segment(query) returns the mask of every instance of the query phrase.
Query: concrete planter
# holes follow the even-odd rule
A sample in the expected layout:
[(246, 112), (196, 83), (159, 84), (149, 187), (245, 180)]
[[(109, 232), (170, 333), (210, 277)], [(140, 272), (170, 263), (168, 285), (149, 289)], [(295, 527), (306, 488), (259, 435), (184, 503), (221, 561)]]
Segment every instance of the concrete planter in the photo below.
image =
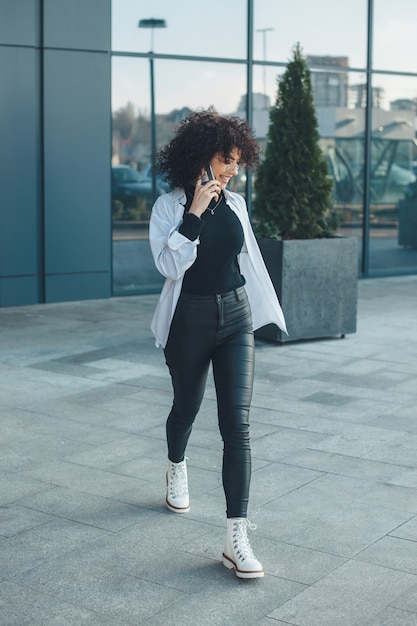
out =
[(417, 248), (417, 198), (404, 199), (399, 202), (399, 220), (398, 241), (399, 245), (413, 248)]
[(262, 238), (259, 242), (260, 248), (287, 320), (288, 336), (274, 325), (268, 325), (255, 332), (257, 338), (281, 342), (338, 336), (356, 332), (357, 305), (358, 257), (356, 237), (337, 237), (329, 239), (291, 240), (280, 241)]

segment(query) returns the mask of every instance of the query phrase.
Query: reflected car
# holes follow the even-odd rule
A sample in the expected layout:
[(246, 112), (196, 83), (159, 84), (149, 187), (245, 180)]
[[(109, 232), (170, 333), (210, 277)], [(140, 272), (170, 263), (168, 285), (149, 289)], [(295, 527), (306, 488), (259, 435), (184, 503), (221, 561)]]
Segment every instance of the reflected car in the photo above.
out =
[[(158, 195), (162, 193), (168, 192), (170, 189), (169, 184), (165, 181), (163, 179), (160, 175), (156, 175), (156, 186)], [(144, 166), (144, 167), (141, 173), (146, 179), (152, 179), (151, 170), (151, 164), (149, 163)]]
[[(117, 165), (112, 167), (112, 175), (111, 179), (112, 189), (112, 199), (117, 200), (128, 206), (135, 203), (135, 199), (139, 196), (144, 198), (148, 203), (152, 203), (153, 199), (152, 190), (152, 179), (149, 170), (145, 173), (138, 172), (137, 170), (127, 165)], [(157, 196), (164, 192), (165, 190), (157, 179), (156, 184), (156, 194)]]
[(391, 171), (391, 181), (398, 186), (404, 188), (409, 185), (416, 182), (416, 175), (413, 170), (406, 169), (397, 165), (393, 164)]

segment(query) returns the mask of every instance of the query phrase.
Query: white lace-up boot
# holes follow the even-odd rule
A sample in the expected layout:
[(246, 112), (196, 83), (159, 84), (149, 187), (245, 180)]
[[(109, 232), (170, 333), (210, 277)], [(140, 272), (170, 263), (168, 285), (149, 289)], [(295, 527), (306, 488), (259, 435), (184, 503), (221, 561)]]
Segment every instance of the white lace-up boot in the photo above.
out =
[(184, 513), (190, 510), (186, 462), (184, 458), (183, 462), (177, 463), (169, 462), (168, 470), (166, 475), (167, 485), (166, 505), (170, 511), (178, 513)]
[(247, 527), (255, 530), (256, 526), (252, 524), (245, 518), (231, 518), (227, 520), (227, 528), (225, 548), (223, 554), (223, 564), (229, 569), (235, 569), (237, 577), (242, 578), (258, 578), (264, 576), (264, 571), (262, 565), (255, 557), (251, 548), (247, 534)]

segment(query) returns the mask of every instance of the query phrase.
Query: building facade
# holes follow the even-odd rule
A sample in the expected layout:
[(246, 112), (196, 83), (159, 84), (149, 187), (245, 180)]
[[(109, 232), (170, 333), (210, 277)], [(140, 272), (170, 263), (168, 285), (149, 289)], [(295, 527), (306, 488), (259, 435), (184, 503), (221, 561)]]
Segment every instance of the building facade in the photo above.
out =
[[(154, 0), (151, 8), (137, 0), (0, 0), (1, 143), (3, 156), (0, 172), (0, 306), (7, 306), (157, 292), (163, 283), (151, 260), (148, 237), (149, 214), (154, 197), (168, 188), (151, 170), (157, 148), (169, 140), (177, 124), (192, 111), (213, 106), (220, 114), (244, 116), (254, 128), (261, 148), (267, 140), (269, 109), (276, 97), (277, 83), (296, 43), (300, 42), (310, 67), (322, 146), (334, 184), (334, 208), (341, 217), (340, 235), (355, 235), (360, 241), (357, 273), (361, 277), (417, 273), (417, 163), (416, 132), (417, 72), (414, 35), (417, 25), (413, 0), (352, 0), (349, 6), (327, 0), (294, 0), (289, 6), (264, 0), (213, 0), (205, 10), (190, 0)], [(251, 211), (254, 175), (242, 172), (232, 185), (245, 196)]]

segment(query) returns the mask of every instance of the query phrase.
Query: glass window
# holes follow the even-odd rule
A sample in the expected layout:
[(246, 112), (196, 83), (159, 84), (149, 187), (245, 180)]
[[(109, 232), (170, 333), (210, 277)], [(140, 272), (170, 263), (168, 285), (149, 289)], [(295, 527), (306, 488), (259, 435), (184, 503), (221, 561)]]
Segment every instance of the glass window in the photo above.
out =
[[(151, 161), (151, 112), (150, 63), (149, 59), (113, 56), (112, 83), (113, 132), (112, 169), (113, 264), (113, 292), (117, 295), (129, 293), (148, 293), (159, 291), (163, 280), (155, 268), (151, 255), (148, 238), (149, 219), (154, 197), (168, 190), (168, 186), (160, 177), (152, 174)], [(153, 60), (154, 79), (156, 147), (166, 144), (171, 138), (178, 123), (195, 109), (213, 106), (220, 113), (246, 115), (241, 103), (245, 101), (246, 85), (246, 64), (204, 63), (198, 61)], [(234, 191), (245, 192), (245, 175), (242, 171), (234, 182)], [(190, 81), (184, 84), (177, 77), (186, 75)]]
[(329, 174), (333, 180), (333, 191), (334, 211), (338, 214), (340, 221), (339, 234), (362, 236), (364, 208), (364, 149), (366, 93), (366, 77), (363, 73), (340, 71), (335, 68), (328, 72), (311, 71), (314, 98), (318, 121), (322, 148), (326, 158)]
[[(186, 107), (192, 110), (213, 106), (218, 112), (226, 115), (236, 112), (241, 99), (246, 93), (246, 64), (235, 64), (207, 62), (164, 60), (159, 60), (155, 72), (155, 77), (157, 100), (157, 106), (160, 111), (168, 112)], [(179, 80), (179, 76), (188, 78), (184, 82)]]
[[(366, 74), (358, 72), (347, 72), (333, 69), (329, 72), (319, 72), (312, 70), (311, 77), (319, 132), (321, 139), (321, 146), (327, 162), (329, 174), (333, 180), (333, 209), (338, 215), (340, 219), (339, 235), (352, 235), (362, 238), (364, 207), (364, 147), (366, 92), (365, 88)], [(276, 101), (278, 80), (285, 68), (262, 67), (258, 66), (254, 69), (253, 125), (261, 148), (265, 147), (269, 121), (269, 108)], [(264, 69), (268, 70), (265, 77)]]
[(416, 37), (417, 25), (417, 14), (415, 0), (398, 0), (394, 2), (390, 0), (374, 0), (374, 23), (373, 46), (373, 65), (375, 69), (410, 72), (416, 72), (417, 41)]
[[(167, 60), (154, 60), (154, 80), (157, 146), (169, 141), (175, 128), (179, 121), (194, 110), (207, 108), (213, 106), (219, 113), (227, 115), (234, 114), (245, 116), (244, 104), (246, 95), (246, 64), (236, 64)], [(148, 60), (129, 57), (113, 57), (112, 90), (113, 130), (113, 165), (135, 162), (140, 172), (149, 165), (151, 140), (150, 133), (151, 96), (150, 91), (150, 66)], [(186, 85), (178, 82), (178, 75), (187, 75), (189, 79)]]
[(254, 0), (254, 59), (287, 63), (295, 44), (299, 42), (306, 55), (314, 55), (318, 64), (326, 64), (327, 56), (346, 58), (348, 67), (361, 68), (366, 67), (367, 9), (367, 0), (352, 0), (348, 3), (333, 2), (335, 0), (316, 0), (310, 3), (303, 0), (294, 0), (290, 2), (271, 2), (271, 0)]
[(149, 246), (148, 235), (149, 216), (153, 201), (152, 178), (149, 174), (150, 151), (151, 153), (149, 67), (148, 60), (140, 59), (113, 57), (112, 64), (112, 165), (111, 190), (113, 233), (113, 295), (122, 295), (132, 293), (151, 293), (160, 289), (163, 279), (155, 269)]
[(402, 273), (417, 269), (417, 145), (416, 139), (417, 121), (417, 77), (413, 78), (377, 74), (373, 76), (372, 143), (370, 224), (370, 273), (374, 275), (392, 273)]
[[(112, 0), (112, 49), (117, 51), (144, 52), (151, 51), (162, 54), (173, 54), (199, 56), (212, 56), (237, 59), (246, 58), (247, 42), (247, 10), (246, 3), (241, 0), (230, 0), (226, 3), (221, 0), (212, 0), (208, 3), (197, 3), (190, 0), (177, 0), (171, 3), (164, 0), (154, 0), (149, 8), (135, 0)], [(167, 27), (151, 29), (138, 28), (138, 20), (151, 18), (164, 19)], [(185, 75), (176, 76), (178, 83)]]

